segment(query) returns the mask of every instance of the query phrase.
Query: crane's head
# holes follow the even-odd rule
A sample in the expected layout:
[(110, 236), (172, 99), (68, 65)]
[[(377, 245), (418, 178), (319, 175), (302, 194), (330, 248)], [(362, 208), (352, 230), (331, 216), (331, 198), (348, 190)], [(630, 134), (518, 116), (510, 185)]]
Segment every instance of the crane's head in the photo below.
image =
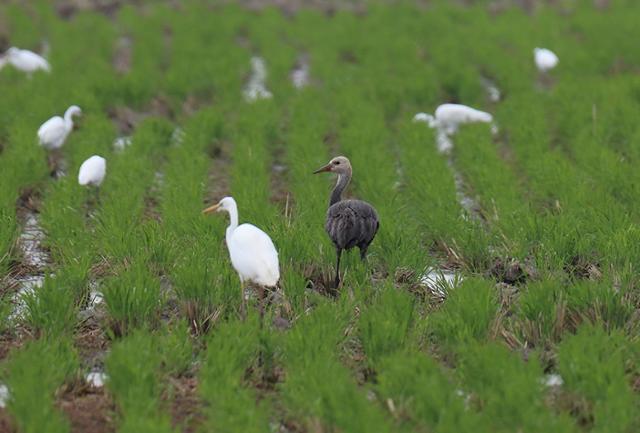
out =
[(343, 156), (337, 156), (332, 159), (328, 164), (313, 172), (313, 174), (324, 172), (331, 172), (339, 174), (344, 174), (351, 173), (352, 168), (349, 159)]
[(16, 55), (21, 51), (17, 48), (15, 47), (11, 47), (7, 50), (6, 55), (7, 57), (11, 57)]
[(224, 197), (216, 204), (207, 208), (202, 211), (203, 214), (208, 214), (210, 213), (224, 211), (229, 212), (232, 208), (237, 206), (235, 200), (231, 197)]

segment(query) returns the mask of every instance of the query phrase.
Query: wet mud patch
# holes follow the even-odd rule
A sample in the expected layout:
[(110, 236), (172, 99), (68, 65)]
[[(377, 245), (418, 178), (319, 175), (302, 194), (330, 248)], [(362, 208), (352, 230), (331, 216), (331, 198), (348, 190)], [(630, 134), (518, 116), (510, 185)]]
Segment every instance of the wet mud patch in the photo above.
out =
[(165, 401), (169, 404), (171, 415), (173, 428), (179, 429), (185, 433), (194, 433), (201, 427), (206, 418), (203, 412), (203, 402), (200, 398), (198, 392), (198, 382), (196, 377), (191, 376), (169, 377), (168, 389), (165, 396)]
[(83, 382), (77, 382), (65, 388), (59, 395), (57, 401), (57, 405), (61, 411), (63, 411), (69, 421), (71, 433), (108, 433), (115, 432), (115, 405), (112, 399), (103, 387), (95, 387)]
[(29, 335), (25, 334), (25, 338), (20, 338), (20, 334), (24, 334), (20, 329), (14, 329), (12, 330), (6, 330), (0, 333), (0, 361), (1, 361), (9, 357), (12, 351), (18, 350), (26, 343)]
[(160, 222), (161, 220), (161, 212), (159, 208), (162, 188), (164, 184), (164, 172), (157, 170), (154, 174), (154, 178), (152, 183), (147, 190), (144, 197), (144, 205), (143, 218), (146, 220), (154, 220)]
[(133, 42), (130, 36), (124, 35), (119, 37), (116, 43), (112, 63), (113, 67), (118, 74), (122, 75), (126, 74), (130, 71), (133, 57)]
[(214, 95), (214, 91), (212, 88), (208, 88), (201, 91), (197, 93), (192, 93), (187, 96), (182, 105), (182, 110), (184, 114), (188, 116), (192, 116), (201, 109), (205, 107), (213, 105), (215, 102)]
[(308, 54), (303, 54), (299, 56), (299, 57), (290, 74), (290, 79), (294, 88), (300, 90), (310, 85), (310, 62)]
[(116, 14), (119, 8), (123, 5), (124, 1), (120, 0), (63, 0), (56, 2), (55, 8), (59, 17), (66, 20), (70, 20), (78, 13), (86, 11), (95, 11), (103, 14), (109, 17), (113, 18)]
[(271, 192), (270, 201), (278, 206), (285, 218), (286, 224), (290, 224), (291, 213), (293, 208), (293, 200), (288, 188), (287, 177), (289, 169), (285, 162), (286, 159), (284, 143), (276, 143), (274, 149), (272, 149), (272, 161), (270, 177), (270, 190)]
[(532, 259), (528, 259), (521, 261), (515, 258), (496, 258), (487, 272), (487, 276), (494, 279), (499, 283), (504, 283), (510, 285), (519, 285), (538, 278), (538, 272), (534, 264)]
[(306, 285), (306, 289), (330, 298), (337, 298), (340, 294), (342, 288), (335, 288), (335, 270), (323, 269), (315, 265), (310, 265), (304, 270), (303, 274), (307, 282)]
[(170, 120), (174, 120), (175, 114), (168, 98), (163, 95), (159, 95), (154, 97), (142, 111), (138, 111), (127, 106), (119, 106), (113, 107), (108, 110), (108, 115), (118, 132), (119, 136), (131, 136), (138, 124), (149, 117), (162, 117)]
[(4, 408), (0, 408), (0, 432), (7, 433), (17, 433), (17, 428), (14, 424), (13, 419), (9, 414)]
[(587, 257), (578, 255), (571, 258), (564, 266), (564, 271), (574, 279), (587, 279), (593, 281), (599, 281), (603, 276), (599, 262), (597, 260)]
[(74, 336), (74, 345), (80, 357), (83, 367), (89, 370), (102, 370), (104, 363), (104, 359), (110, 347), (110, 342), (103, 328), (100, 324), (100, 320), (94, 317), (90, 317), (81, 324)]
[(230, 191), (228, 168), (232, 163), (231, 156), (232, 143), (226, 140), (217, 140), (210, 145), (208, 151), (208, 155), (212, 158), (208, 174), (206, 191), (205, 204), (210, 204), (218, 201), (224, 196), (229, 195)]

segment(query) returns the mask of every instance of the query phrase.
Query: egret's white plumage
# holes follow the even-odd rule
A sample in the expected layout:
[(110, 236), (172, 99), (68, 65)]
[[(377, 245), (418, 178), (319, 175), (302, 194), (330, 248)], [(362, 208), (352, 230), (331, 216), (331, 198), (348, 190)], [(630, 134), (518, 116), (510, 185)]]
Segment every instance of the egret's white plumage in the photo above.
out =
[(21, 49), (14, 47), (10, 47), (6, 54), (6, 61), (14, 67), (19, 70), (30, 74), (38, 70), (42, 70), (49, 73), (51, 69), (47, 60), (43, 57), (31, 51)]
[(493, 118), (491, 114), (460, 104), (455, 104), (447, 103), (438, 106), (433, 116), (425, 113), (418, 113), (413, 117), (414, 122), (423, 122), (428, 124), (432, 128), (437, 128), (445, 133), (450, 135), (455, 133), (461, 124), (478, 122), (493, 123)]
[(80, 166), (78, 178), (79, 184), (83, 186), (87, 185), (100, 186), (104, 179), (106, 172), (106, 160), (100, 156), (94, 155), (89, 158)]
[(73, 128), (73, 116), (82, 114), (81, 110), (78, 106), (72, 105), (66, 111), (64, 117), (55, 116), (46, 121), (39, 129), (37, 134), (41, 145), (49, 150), (58, 149), (63, 145)]
[(541, 72), (545, 73), (552, 69), (556, 67), (559, 61), (557, 55), (550, 50), (545, 48), (534, 48), (534, 59), (537, 69)]
[(254, 225), (246, 223), (238, 226), (238, 213), (236, 201), (231, 197), (224, 197), (219, 203), (204, 210), (203, 212), (224, 211), (228, 212), (230, 217), (230, 224), (226, 230), (226, 241), (232, 265), (237, 272), (243, 284), (251, 282), (264, 287), (273, 287), (277, 285), (280, 277), (278, 257), (277, 251), (270, 237), (263, 231)]

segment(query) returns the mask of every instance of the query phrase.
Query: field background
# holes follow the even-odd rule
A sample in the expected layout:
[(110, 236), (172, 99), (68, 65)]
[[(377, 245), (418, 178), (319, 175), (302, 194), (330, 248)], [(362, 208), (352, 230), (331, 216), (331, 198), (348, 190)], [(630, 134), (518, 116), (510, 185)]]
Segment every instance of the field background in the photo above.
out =
[[(639, 432), (640, 345), (638, 341), (640, 237), (640, 2), (620, 2), (563, 1), (517, 5), (507, 2), (346, 3), (303, 8), (295, 2), (269, 7), (198, 2), (100, 3), (0, 2), (0, 50), (12, 45), (48, 53), (52, 74), (36, 73), (31, 79), (7, 66), (0, 71), (0, 363), (1, 431), (34, 432), (580, 432)], [(223, 241), (227, 216), (204, 217), (200, 209), (231, 193), (239, 203), (240, 220), (254, 223), (271, 235), (280, 253), (281, 291), (273, 295), (262, 326), (253, 302), (246, 321), (239, 318), (241, 290)], [(349, 195), (370, 201), (378, 210), (382, 224), (365, 266), (351, 253), (344, 260), (344, 284), (337, 298), (330, 291), (335, 252), (322, 227), (333, 178), (309, 174), (337, 154), (348, 155), (355, 169)], [(455, 148), (449, 156), (437, 152), (434, 131), (410, 121), (417, 111), (431, 112), (442, 102), (460, 102), (493, 113), (500, 131), (493, 136), (488, 125), (465, 126), (454, 138)], [(38, 125), (73, 104), (81, 106), (84, 114), (59, 155), (51, 157), (67, 176), (52, 177), (46, 152), (35, 142)], [(76, 185), (78, 165), (94, 153), (107, 158), (107, 176), (98, 196)], [(251, 57), (264, 58), (271, 98), (247, 103), (242, 91), (251, 79)], [(551, 47), (560, 57), (559, 67), (546, 77), (538, 75), (531, 55), (535, 46)], [(424, 279), (425, 271), (437, 269), (457, 275), (451, 285)], [(298, 89), (290, 79), (293, 70), (308, 71), (308, 85)], [(114, 139), (130, 135), (133, 144), (119, 152), (112, 149)], [(86, 375), (106, 373), (104, 387), (89, 386)], [(498, 102), (486, 89), (491, 82), (502, 92)]]

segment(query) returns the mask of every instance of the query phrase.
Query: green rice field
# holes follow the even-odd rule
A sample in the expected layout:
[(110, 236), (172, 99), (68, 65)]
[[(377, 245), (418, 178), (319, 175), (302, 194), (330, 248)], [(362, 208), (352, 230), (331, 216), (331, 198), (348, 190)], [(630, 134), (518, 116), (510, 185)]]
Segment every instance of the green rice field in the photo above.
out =
[[(326, 5), (277, 2), (279, 6), (210, 1), (104, 2), (0, 1), (0, 54), (13, 45), (45, 55), (52, 71), (26, 74), (0, 58), (0, 432), (49, 433), (268, 432), (272, 433), (499, 432), (639, 432), (640, 421), (640, 3), (632, 0), (515, 2), (508, 1), (330, 2)], [(368, 201), (377, 209), (381, 226), (364, 263), (354, 251), (342, 254), (342, 286), (334, 289), (335, 249), (323, 228), (334, 176), (311, 174), (338, 154), (348, 156), (355, 171), (346, 196)], [(201, 211), (229, 194), (238, 202), (240, 222), (251, 222), (269, 234), (279, 252), (280, 282), (266, 297), (263, 317), (255, 290), (243, 290), (224, 243), (227, 214), (203, 215)], [(440, 152), (438, 131), (412, 118), (448, 102), (464, 104), (492, 114), (494, 122), (463, 125), (451, 138), (451, 152)], [(73, 104), (83, 109), (62, 149), (50, 152), (38, 144), (38, 127)], [(78, 168), (92, 154), (107, 159), (107, 175), (99, 190), (78, 185)], [(533, 48), (546, 46), (559, 56), (558, 67), (544, 74), (535, 68)]]

